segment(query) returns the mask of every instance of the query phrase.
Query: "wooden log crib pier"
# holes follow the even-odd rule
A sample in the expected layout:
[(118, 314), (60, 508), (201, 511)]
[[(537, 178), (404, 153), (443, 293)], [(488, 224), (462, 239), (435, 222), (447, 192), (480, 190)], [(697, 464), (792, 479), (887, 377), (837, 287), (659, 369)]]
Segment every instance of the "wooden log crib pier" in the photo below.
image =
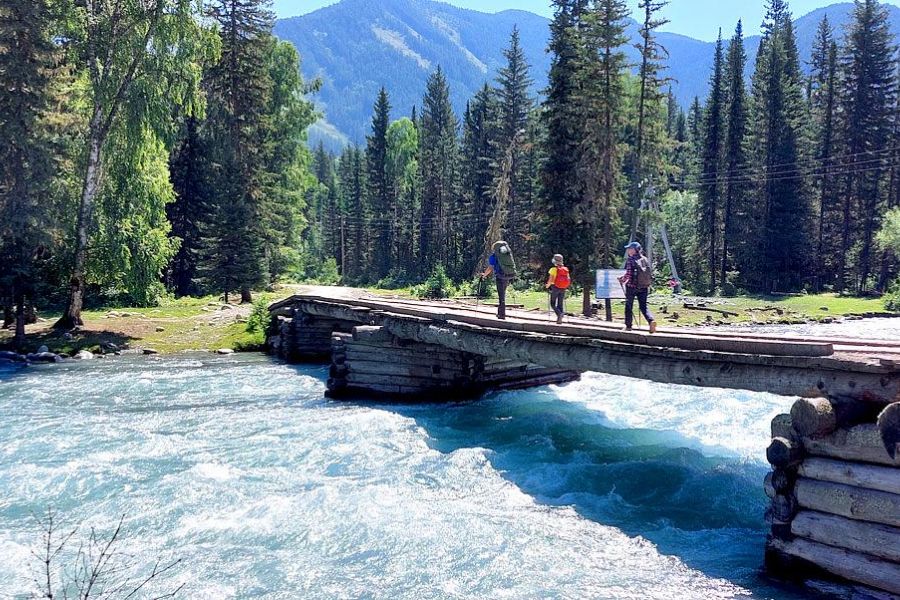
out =
[(778, 415), (772, 422), (772, 440), (766, 455), (773, 468), (763, 484), (771, 503), (766, 517), (771, 529), (766, 548), (766, 564), (773, 574), (794, 578), (826, 575), (862, 585), (875, 594), (900, 598), (900, 342), (722, 333), (714, 330), (662, 330), (654, 336), (592, 320), (572, 318), (558, 326), (544, 314), (511, 309), (505, 322), (495, 319), (491, 308), (455, 302), (428, 302), (368, 295), (348, 288), (318, 288), (271, 305), (269, 351), (291, 362), (331, 361), (327, 395), (334, 398), (379, 397), (404, 401), (434, 401), (478, 396), (490, 390), (523, 388), (571, 381), (587, 370), (666, 383), (748, 390), (798, 397), (789, 414)]

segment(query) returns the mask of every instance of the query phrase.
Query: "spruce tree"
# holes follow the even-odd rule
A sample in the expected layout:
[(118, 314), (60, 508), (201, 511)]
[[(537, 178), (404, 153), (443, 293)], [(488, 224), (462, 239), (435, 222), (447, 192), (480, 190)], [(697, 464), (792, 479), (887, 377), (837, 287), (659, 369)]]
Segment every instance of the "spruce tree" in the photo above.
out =
[(627, 41), (625, 29), (628, 10), (623, 0), (599, 0), (584, 14), (584, 37), (577, 74), (580, 90), (578, 97), (578, 112), (583, 129), (582, 151), (579, 155), (578, 172), (582, 183), (582, 195), (574, 207), (573, 221), (570, 235), (578, 240), (567, 245), (574, 248), (574, 279), (583, 286), (583, 314), (591, 314), (591, 288), (594, 280), (593, 269), (600, 266), (612, 265), (618, 257), (619, 239), (616, 232), (620, 225), (624, 200), (620, 188), (622, 165), (621, 129), (623, 124), (623, 77), (627, 64), (623, 48)]
[(389, 250), (393, 236), (393, 222), (391, 215), (394, 199), (388, 175), (387, 154), (387, 134), (390, 121), (390, 104), (387, 92), (382, 86), (374, 107), (371, 129), (371, 133), (367, 138), (366, 157), (369, 208), (373, 217), (381, 220), (381, 224), (374, 228), (372, 239), (374, 246), (371, 253), (372, 261), (372, 275), (375, 282), (387, 276), (391, 266), (390, 262), (391, 256)]
[(584, 198), (584, 187), (579, 171), (582, 142), (582, 122), (579, 109), (579, 73), (583, 44), (580, 33), (581, 21), (587, 3), (579, 0), (553, 0), (555, 15), (550, 27), (551, 33), (548, 50), (552, 55), (548, 86), (541, 115), (544, 132), (541, 171), (542, 192), (539, 198), (539, 207), (536, 213), (539, 218), (540, 248), (542, 254), (562, 253), (573, 270), (573, 274), (581, 274), (581, 279), (586, 278), (582, 271), (590, 272), (591, 244), (581, 244), (576, 255), (577, 235), (573, 229), (578, 217), (575, 211)]
[(205, 140), (200, 131), (201, 125), (196, 117), (188, 117), (184, 123), (182, 136), (173, 153), (169, 166), (172, 181), (176, 197), (175, 201), (166, 206), (167, 217), (172, 226), (171, 235), (179, 240), (178, 251), (168, 269), (168, 284), (177, 297), (199, 294), (202, 290), (198, 281), (198, 266), (203, 256), (203, 244), (206, 234), (204, 230), (213, 217), (209, 194), (211, 165), (207, 162)]
[[(488, 217), (493, 209), (495, 198), (495, 174), (501, 148), (505, 151), (504, 143), (497, 140), (502, 139), (504, 123), (500, 118), (501, 110), (495, 91), (485, 84), (467, 106), (463, 121), (461, 168), (462, 189), (466, 200), (465, 212), (467, 217), (462, 223), (465, 233), (464, 248), (471, 250), (465, 260), (467, 271), (472, 272), (478, 268), (478, 250), (483, 246)], [(506, 225), (503, 237), (509, 237), (508, 232), (514, 228), (511, 219)]]
[(23, 347), (26, 303), (34, 303), (38, 274), (37, 263), (49, 238), (49, 212), (46, 206), (46, 197), (52, 174), (52, 165), (48, 157), (49, 150), (42, 121), (48, 106), (49, 76), (54, 50), (49, 37), (49, 19), (47, 4), (42, 0), (8, 0), (0, 9), (0, 78), (3, 82), (3, 91), (0, 95), (0, 264), (0, 298), (15, 306), (15, 329), (14, 346)]
[(886, 9), (875, 0), (856, 0), (851, 23), (841, 56), (842, 108), (844, 118), (843, 137), (845, 145), (844, 194), (841, 252), (838, 263), (839, 289), (850, 286), (857, 291), (867, 291), (870, 286), (869, 276), (880, 269), (872, 243), (884, 210), (882, 190), (886, 149), (890, 141), (895, 92), (895, 76), (894, 47)]
[[(745, 265), (748, 285), (764, 292), (796, 290), (800, 288), (806, 275), (811, 274), (806, 261), (797, 259), (807, 253), (810, 211), (803, 176), (798, 167), (802, 122), (805, 111), (799, 62), (790, 14), (784, 0), (769, 0), (753, 81), (750, 140), (755, 172), (761, 173), (757, 186), (753, 213), (755, 226), (747, 232), (757, 241), (751, 265)], [(786, 176), (785, 169), (795, 169)]]
[(458, 121), (451, 104), (448, 84), (443, 71), (439, 67), (428, 79), (420, 117), (420, 154), (419, 163), (422, 185), (420, 233), (420, 276), (426, 276), (438, 265), (443, 265), (454, 279), (466, 276), (458, 260), (460, 256), (460, 238), (458, 228), (454, 226), (458, 219), (459, 208), (458, 203), (458, 152), (457, 137)]
[(729, 45), (725, 62), (724, 87), (725, 101), (724, 180), (724, 195), (720, 284), (725, 288), (728, 283), (728, 273), (741, 264), (747, 248), (752, 241), (745, 236), (743, 226), (748, 220), (746, 198), (751, 190), (746, 176), (749, 163), (744, 143), (747, 130), (747, 103), (744, 79), (744, 70), (746, 62), (742, 25), (739, 21)]
[[(496, 139), (492, 141), (494, 145), (492, 160), (496, 160), (512, 148), (512, 159), (510, 167), (509, 196), (508, 201), (509, 211), (506, 238), (520, 250), (525, 239), (522, 233), (530, 208), (522, 201), (529, 185), (527, 180), (522, 176), (520, 164), (526, 147), (531, 141), (526, 139), (528, 119), (534, 103), (529, 93), (533, 81), (530, 75), (528, 63), (520, 43), (520, 36), (518, 28), (514, 27), (510, 36), (509, 45), (503, 52), (507, 64), (500, 69), (496, 80), (499, 115), (499, 129)], [(498, 169), (496, 175), (501, 176)]]
[(393, 215), (395, 226), (390, 248), (392, 264), (401, 280), (396, 282), (400, 284), (412, 282), (411, 276), (416, 274), (418, 247), (417, 236), (419, 231), (420, 177), (418, 162), (419, 150), (418, 130), (411, 119), (403, 118), (389, 125), (387, 138), (388, 156), (388, 172), (394, 200)]
[(710, 91), (702, 124), (703, 151), (700, 169), (700, 178), (698, 210), (698, 263), (707, 265), (702, 277), (707, 291), (712, 292), (717, 289), (717, 276), (720, 266), (719, 261), (721, 221), (722, 174), (723, 148), (725, 128), (724, 113), (725, 108), (724, 69), (723, 43), (720, 31), (715, 50), (713, 70), (710, 82)]
[(263, 206), (266, 182), (266, 156), (259, 148), (269, 132), (266, 111), (273, 92), (273, 85), (268, 66), (269, 38), (274, 18), (265, 0), (215, 0), (209, 5), (208, 15), (218, 25), (222, 44), (221, 58), (207, 73), (206, 84), (209, 101), (208, 129), (211, 140), (211, 154), (216, 162), (215, 187), (211, 190), (217, 213), (210, 231), (204, 268), (209, 285), (227, 297), (230, 291), (240, 291), (242, 302), (252, 302), (252, 290), (269, 280), (263, 245), (265, 235)]
[[(668, 118), (662, 122), (662, 107), (663, 103), (662, 86), (668, 81), (661, 74), (665, 67), (664, 61), (669, 53), (657, 41), (656, 30), (666, 25), (670, 20), (658, 17), (658, 13), (668, 4), (668, 0), (639, 0), (638, 5), (643, 14), (643, 21), (639, 31), (640, 41), (637, 45), (641, 56), (638, 71), (638, 92), (636, 102), (637, 111), (632, 151), (628, 161), (631, 178), (630, 201), (634, 225), (638, 224), (637, 217), (646, 183), (660, 186), (663, 182), (666, 130), (670, 125)], [(633, 230), (632, 237), (636, 237), (637, 231)]]
[(810, 83), (811, 126), (815, 149), (815, 160), (819, 177), (812, 182), (816, 189), (818, 203), (816, 241), (816, 286), (819, 290), (825, 283), (834, 284), (836, 259), (840, 246), (839, 241), (841, 212), (836, 194), (836, 183), (833, 171), (837, 138), (837, 47), (831, 26), (825, 14), (819, 24), (813, 46)]

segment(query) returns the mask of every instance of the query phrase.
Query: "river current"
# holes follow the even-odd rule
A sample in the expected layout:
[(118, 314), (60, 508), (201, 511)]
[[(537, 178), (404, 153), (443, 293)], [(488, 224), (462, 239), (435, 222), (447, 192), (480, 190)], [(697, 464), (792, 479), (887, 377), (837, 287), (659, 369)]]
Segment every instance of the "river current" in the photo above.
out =
[(770, 418), (789, 409), (793, 399), (765, 394), (681, 387), (590, 373), (570, 385), (496, 394), (472, 403), (402, 406), (364, 402), (338, 403), (324, 399), (326, 368), (289, 366), (260, 355), (216, 356), (191, 354), (172, 357), (136, 357), (0, 370), (0, 598), (29, 598), (35, 551), (41, 533), (33, 517), (52, 507), (67, 523), (108, 533), (125, 514), (123, 547), (140, 561), (183, 558), (170, 577), (184, 586), (180, 598), (610, 598), (812, 598), (817, 594), (768, 580), (762, 572), (766, 499), (762, 490)]

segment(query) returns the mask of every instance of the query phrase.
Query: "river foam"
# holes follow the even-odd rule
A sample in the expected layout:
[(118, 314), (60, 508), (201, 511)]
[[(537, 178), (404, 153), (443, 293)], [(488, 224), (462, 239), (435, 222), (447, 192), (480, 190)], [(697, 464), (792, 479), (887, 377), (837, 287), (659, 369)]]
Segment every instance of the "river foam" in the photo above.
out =
[(0, 596), (28, 597), (29, 553), (39, 538), (32, 515), (52, 506), (70, 522), (108, 532), (124, 513), (127, 550), (151, 562), (158, 556), (184, 559), (171, 583), (185, 583), (183, 598), (682, 598), (791, 597), (802, 592), (778, 586), (760, 575), (765, 530), (762, 455), (770, 415), (790, 405), (789, 398), (658, 385), (590, 374), (570, 386), (497, 394), (475, 403), (423, 406), (328, 402), (323, 397), (326, 369), (290, 367), (260, 356), (128, 358), (4, 371), (0, 377), (0, 569)]

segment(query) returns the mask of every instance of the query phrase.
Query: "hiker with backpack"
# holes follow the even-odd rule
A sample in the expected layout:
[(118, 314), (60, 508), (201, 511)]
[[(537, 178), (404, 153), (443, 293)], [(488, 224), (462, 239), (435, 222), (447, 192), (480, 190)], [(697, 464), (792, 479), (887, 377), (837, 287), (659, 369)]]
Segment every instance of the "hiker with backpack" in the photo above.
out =
[(517, 273), (516, 267), (512, 252), (506, 241), (498, 241), (493, 244), (488, 267), (481, 275), (483, 279), (493, 274), (495, 277), (498, 295), (498, 319), (502, 320), (506, 318), (506, 292), (510, 282), (516, 277)]
[(564, 307), (564, 299), (571, 282), (570, 273), (568, 268), (564, 264), (563, 256), (560, 254), (555, 254), (552, 259), (553, 266), (548, 273), (548, 279), (545, 287), (550, 291), (550, 301), (551, 307), (557, 316), (557, 324), (563, 323)]
[(648, 296), (652, 281), (652, 267), (648, 259), (643, 255), (641, 245), (637, 242), (632, 242), (625, 246), (627, 257), (625, 268), (626, 272), (624, 276), (619, 278), (620, 283), (625, 287), (626, 297), (625, 312), (626, 330), (632, 330), (634, 301), (637, 297), (640, 312), (644, 315), (649, 325), (650, 334), (656, 333), (657, 325), (655, 320), (648, 308)]

